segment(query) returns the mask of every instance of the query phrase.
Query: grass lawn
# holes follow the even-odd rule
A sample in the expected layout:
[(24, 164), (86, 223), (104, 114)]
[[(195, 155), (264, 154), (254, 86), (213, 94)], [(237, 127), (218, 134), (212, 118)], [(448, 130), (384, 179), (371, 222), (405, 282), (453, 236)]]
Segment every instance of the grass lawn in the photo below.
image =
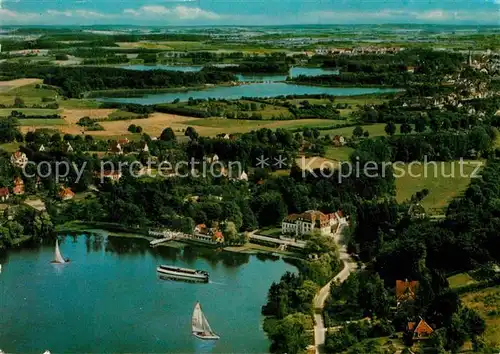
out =
[(328, 159), (340, 161), (349, 161), (349, 157), (351, 153), (355, 151), (353, 148), (345, 146), (341, 147), (333, 147), (333, 146), (327, 148), (324, 157)]
[[(203, 119), (189, 120), (183, 123), (187, 126), (191, 125), (191, 126), (211, 128), (217, 128), (220, 129), (220, 133), (243, 133), (258, 129), (264, 128), (276, 129), (278, 128), (293, 129), (308, 127), (312, 128), (317, 127), (333, 126), (332, 125), (344, 123), (345, 121), (319, 119), (284, 120), (282, 121), (248, 120), (214, 118)], [(202, 135), (210, 135), (214, 129), (208, 134), (204, 134), (203, 129), (196, 129)]]
[(48, 126), (65, 125), (67, 124), (65, 120), (63, 119), (19, 119), (20, 125), (23, 126), (35, 126), (39, 127)]
[[(370, 136), (370, 137), (381, 136), (386, 136), (385, 128), (386, 124), (384, 123), (377, 123), (370, 125), (362, 125), (363, 131), (368, 131)], [(345, 127), (336, 129), (321, 131), (321, 134), (324, 135), (328, 134), (331, 136), (337, 135), (341, 135), (347, 137), (351, 137), (355, 127)], [(397, 132), (399, 132), (400, 124), (396, 124), (397, 128)]]
[(486, 330), (483, 337), (487, 344), (496, 348), (500, 348), (500, 286), (496, 286), (467, 293), (461, 296), (461, 299), (464, 305), (477, 311), (486, 321)]
[[(408, 164), (402, 166), (398, 164), (395, 171), (396, 179), (396, 199), (400, 202), (410, 199), (412, 195), (425, 188), (429, 190), (429, 195), (423, 199), (422, 205), (428, 213), (432, 208), (441, 209), (445, 208), (453, 198), (460, 196), (470, 183), (470, 177), (476, 167), (472, 164), (463, 164), (463, 175), (467, 177), (460, 177), (460, 166), (457, 160), (452, 162), (437, 162), (437, 169), (429, 163), (426, 165), (415, 165), (410, 168)], [(446, 177), (451, 175), (455, 177)]]
[(132, 119), (136, 118), (138, 115), (138, 114), (131, 112), (124, 111), (120, 110), (117, 110), (110, 114), (109, 114), (108, 118), (112, 119), (118, 117), (126, 117)]
[(271, 228), (267, 229), (262, 229), (257, 232), (257, 234), (270, 237), (278, 238), (282, 235), (281, 228)]
[(0, 109), (0, 117), (9, 117), (12, 111), (17, 111), (22, 113), (28, 116), (33, 115), (43, 115), (41, 116), (58, 114), (59, 112), (58, 110), (54, 109), (42, 109), (22, 108), (7, 108), (3, 109)]
[(99, 102), (94, 100), (82, 99), (67, 99), (63, 100), (59, 100), (58, 102), (60, 107), (63, 108), (100, 108), (102, 104)]
[(472, 278), (468, 273), (460, 273), (453, 276), (452, 276), (447, 279), (451, 288), (453, 289), (472, 284), (476, 283), (477, 281)]
[(21, 143), (13, 142), (11, 143), (0, 144), (0, 149), (1, 149), (8, 152), (14, 152), (18, 150)]

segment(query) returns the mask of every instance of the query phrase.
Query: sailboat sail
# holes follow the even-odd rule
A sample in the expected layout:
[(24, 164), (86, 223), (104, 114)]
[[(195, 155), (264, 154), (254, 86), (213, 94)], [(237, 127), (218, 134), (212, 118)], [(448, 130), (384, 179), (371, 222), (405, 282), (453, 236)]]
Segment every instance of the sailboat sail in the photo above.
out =
[(194, 309), (192, 319), (192, 330), (194, 334), (200, 334), (206, 337), (216, 337), (218, 336), (214, 333), (209, 324), (208, 321), (202, 311), (199, 303), (197, 303)]
[(66, 262), (62, 256), (59, 247), (58, 240), (56, 240), (55, 255), (55, 259), (53, 260), (57, 263), (66, 263)]

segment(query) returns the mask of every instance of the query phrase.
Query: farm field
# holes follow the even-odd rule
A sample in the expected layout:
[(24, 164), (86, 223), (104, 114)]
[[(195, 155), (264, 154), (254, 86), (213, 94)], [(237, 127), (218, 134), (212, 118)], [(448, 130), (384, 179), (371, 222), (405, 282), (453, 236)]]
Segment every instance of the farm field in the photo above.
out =
[[(400, 171), (395, 171), (396, 179), (396, 198), (398, 202), (402, 202), (411, 198), (415, 193), (424, 189), (429, 189), (429, 195), (422, 200), (422, 205), (428, 213), (430, 209), (444, 209), (453, 198), (460, 196), (470, 183), (471, 178), (469, 177), (475, 169), (475, 164), (464, 164), (463, 170), (465, 177), (460, 177), (460, 166), (458, 161), (451, 162), (437, 162), (437, 169), (432, 165), (415, 165), (410, 168), (407, 164), (402, 167), (398, 165)], [(454, 177), (445, 177), (454, 173)]]
[[(386, 124), (384, 123), (377, 123), (369, 125), (362, 125), (363, 130), (369, 132), (369, 137), (382, 136), (386, 136), (385, 128)], [(355, 127), (346, 127), (342, 128), (321, 131), (321, 134), (324, 135), (328, 134), (331, 136), (337, 135), (341, 135), (345, 137), (351, 137), (353, 131)], [(397, 132), (399, 132), (400, 124), (396, 124)]]
[(328, 147), (326, 150), (325, 154), (325, 158), (338, 161), (349, 161), (349, 158), (352, 152), (354, 152), (354, 149), (350, 147), (344, 146), (342, 147)]
[(16, 111), (22, 113), (27, 116), (40, 115), (42, 116), (58, 114), (60, 111), (56, 109), (44, 109), (24, 108), (4, 108), (0, 109), (0, 117), (9, 117), (12, 111)]
[(469, 285), (476, 283), (478, 282), (467, 273), (460, 273), (447, 278), (450, 288), (454, 289)]
[(21, 127), (35, 127), (40, 128), (38, 127), (57, 126), (62, 126), (67, 124), (65, 120), (56, 118), (54, 119), (19, 119), (19, 120)]
[(461, 299), (464, 305), (477, 311), (486, 321), (486, 330), (483, 337), (487, 344), (493, 347), (500, 347), (500, 286), (496, 286), (467, 293), (461, 296)]

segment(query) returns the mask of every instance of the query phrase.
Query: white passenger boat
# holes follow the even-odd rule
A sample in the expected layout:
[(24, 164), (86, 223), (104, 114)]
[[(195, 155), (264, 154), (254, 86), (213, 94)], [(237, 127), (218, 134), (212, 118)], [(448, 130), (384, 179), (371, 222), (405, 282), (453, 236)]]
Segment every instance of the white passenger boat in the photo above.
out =
[(157, 266), (157, 272), (162, 276), (171, 279), (190, 281), (199, 282), (208, 282), (209, 279), (209, 275), (206, 271), (190, 269), (164, 265)]

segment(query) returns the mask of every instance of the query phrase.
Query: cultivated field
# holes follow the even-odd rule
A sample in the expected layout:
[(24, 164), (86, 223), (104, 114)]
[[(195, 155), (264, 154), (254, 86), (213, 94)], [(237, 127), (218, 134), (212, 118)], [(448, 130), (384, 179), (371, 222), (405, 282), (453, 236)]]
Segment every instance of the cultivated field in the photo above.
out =
[[(458, 161), (452, 162), (437, 162), (437, 169), (432, 165), (423, 166), (423, 164), (411, 166), (411, 168), (407, 165), (398, 165), (404, 172), (395, 171), (395, 174), (401, 176), (396, 178), (396, 199), (400, 202), (410, 199), (415, 193), (424, 189), (429, 189), (429, 195), (423, 199), (421, 204), (427, 211), (433, 208), (442, 209), (446, 207), (453, 198), (460, 196), (470, 183), (470, 177), (475, 169), (475, 164), (464, 164), (463, 169), (463, 175), (468, 177), (460, 177), (460, 166)], [(455, 177), (446, 177), (451, 175)], [(414, 176), (413, 178), (410, 173)]]

